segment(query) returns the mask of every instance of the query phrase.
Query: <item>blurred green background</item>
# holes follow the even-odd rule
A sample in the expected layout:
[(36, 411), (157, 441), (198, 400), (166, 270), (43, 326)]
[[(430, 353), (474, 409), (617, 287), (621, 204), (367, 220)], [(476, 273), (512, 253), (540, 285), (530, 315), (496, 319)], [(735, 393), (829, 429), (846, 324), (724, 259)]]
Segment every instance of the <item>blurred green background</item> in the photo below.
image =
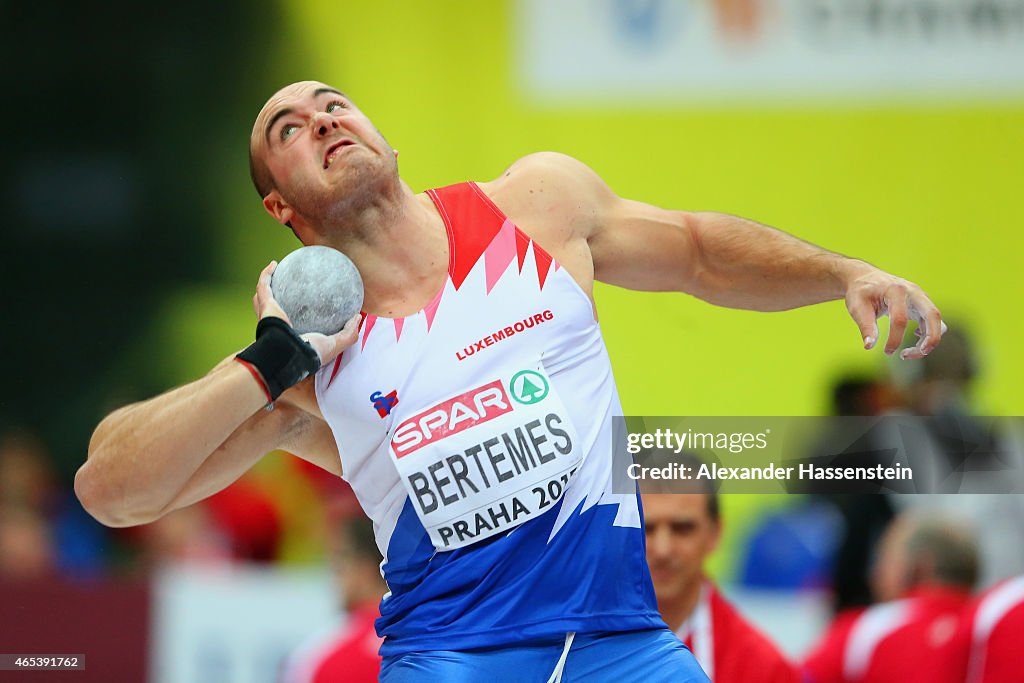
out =
[[(1024, 211), (1018, 197), (1024, 176), (1024, 102), (955, 106), (780, 106), (697, 109), (609, 100), (603, 107), (555, 108), (533, 101), (520, 85), (515, 64), (513, 9), (509, 2), (417, 2), (337, 3), (310, 0), (283, 5), (286, 33), (271, 62), (278, 84), (307, 77), (327, 81), (351, 95), (399, 151), (402, 176), (416, 191), (465, 179), (490, 180), (521, 155), (540, 150), (562, 151), (590, 164), (620, 195), (670, 208), (723, 211), (757, 219), (844, 254), (856, 255), (924, 286), (947, 318), (969, 328), (980, 341), (983, 369), (975, 394), (980, 412), (1019, 415), (1024, 405), (1019, 387), (1024, 371), (1017, 349), (1024, 329), (1019, 314), (1024, 282), (1019, 269)], [(604, 285), (596, 291), (600, 314), (626, 411), (635, 414), (817, 414), (827, 411), (827, 382), (842, 368), (874, 369), (885, 361), (882, 353), (861, 351), (857, 331), (841, 303), (770, 315), (718, 309), (684, 296), (629, 293)], [(246, 339), (251, 322), (246, 295), (262, 264), (296, 246), (289, 233), (265, 216), (246, 178), (242, 130), (221, 152), (232, 159), (221, 176), (215, 247), (223, 280), (200, 291), (182, 290), (168, 299), (155, 343), (170, 343), (183, 353), (166, 371), (167, 380), (185, 381)]]
[[(943, 104), (825, 103), (689, 106), (684, 96), (659, 104), (620, 98), (574, 106), (538, 102), (523, 88), (516, 62), (516, 20), (512, 1), (392, 0), (341, 3), (322, 0), (208, 4), (186, 0), (173, 6), (122, 5), (98, 12), (68, 4), (57, 24), (46, 7), (5, 5), (3, 53), (10, 103), (2, 114), (9, 158), (2, 173), (7, 210), (2, 239), (11, 299), (5, 322), (2, 421), (41, 432), (68, 477), (84, 459), (90, 430), (112, 408), (195, 378), (251, 338), (254, 320), (249, 303), (256, 276), (265, 263), (299, 246), (292, 236), (264, 213), (247, 175), (247, 140), (252, 121), (266, 97), (287, 82), (309, 78), (331, 83), (351, 95), (400, 153), (401, 172), (413, 190), (499, 175), (513, 160), (535, 151), (556, 149), (592, 166), (620, 195), (670, 208), (721, 211), (757, 219), (839, 252), (857, 256), (921, 284), (953, 324), (968, 328), (978, 341), (982, 369), (974, 390), (975, 410), (985, 414), (1022, 414), (1021, 268), (1023, 210), (1018, 198), (1024, 177), (1024, 99)], [(840, 302), (785, 313), (761, 314), (718, 309), (681, 295), (639, 294), (599, 285), (595, 295), (626, 413), (659, 415), (811, 415), (829, 412), (829, 388), (837, 375), (852, 371), (876, 372), (889, 362), (879, 351), (863, 352), (856, 329)]]
[[(69, 2), (0, 4), (5, 164), (0, 169), (6, 304), (0, 347), (0, 433), (26, 432), (42, 438), (69, 505), (82, 515), (70, 493), (71, 477), (85, 459), (89, 437), (99, 420), (116, 407), (192, 380), (251, 340), (254, 321), (250, 301), (258, 272), (299, 245), (289, 231), (266, 216), (248, 178), (247, 147), (251, 124), (264, 101), (282, 85), (300, 79), (324, 80), (350, 94), (400, 153), (401, 175), (416, 191), (469, 179), (492, 180), (517, 158), (541, 150), (564, 151), (591, 166), (622, 196), (669, 208), (723, 211), (759, 220), (841, 253), (854, 255), (921, 284), (953, 325), (973, 335), (981, 364), (970, 407), (978, 414), (1024, 415), (1021, 306), (1024, 209), (1018, 199), (1024, 180), (1024, 98), (898, 101), (848, 99), (699, 104), (685, 93), (651, 102), (623, 96), (577, 103), (540, 101), (524, 86), (515, 0), (331, 2), (320, 0), (130, 3), (118, 1), (99, 8)], [(595, 293), (625, 412), (635, 415), (813, 415), (830, 413), (832, 387), (839, 377), (899, 375), (901, 362), (861, 348), (858, 332), (840, 302), (767, 315), (716, 308), (682, 295), (634, 293), (599, 285)], [(326, 525), (316, 487), (283, 457), (269, 457), (248, 482), (273, 499), (283, 530), (276, 559), (292, 564), (322, 561)], [(768, 508), (795, 501), (793, 496), (728, 496), (723, 502), (727, 533), (710, 571), (727, 580), (743, 556), (745, 540)], [(101, 560), (116, 563), (121, 536)]]

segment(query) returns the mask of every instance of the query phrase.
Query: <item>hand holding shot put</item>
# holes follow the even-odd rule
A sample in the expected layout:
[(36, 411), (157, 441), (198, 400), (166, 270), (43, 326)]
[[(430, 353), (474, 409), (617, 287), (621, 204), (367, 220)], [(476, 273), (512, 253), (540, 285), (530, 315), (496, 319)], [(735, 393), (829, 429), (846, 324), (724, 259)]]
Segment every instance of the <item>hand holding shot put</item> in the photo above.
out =
[[(718, 212), (671, 210), (619, 197), (589, 166), (562, 154), (542, 151), (516, 160), (496, 178), (415, 192), (399, 177), (396, 151), (350, 98), (326, 84), (304, 80), (277, 91), (258, 114), (250, 136), (250, 174), (267, 213), (309, 247), (330, 247), (352, 258), (366, 291), (349, 279), (338, 291), (319, 276), (297, 287), (293, 303), (285, 265), (304, 248), (260, 273), (254, 305), (259, 318), (256, 342), (193, 383), (111, 413), (97, 427), (75, 489), (86, 510), (109, 526), (140, 524), (218, 492), (272, 450), (283, 449), (347, 478), (373, 524), (390, 593), (381, 603), (382, 681), (438, 680), (552, 680), (634, 680), (641, 670), (647, 683), (708, 680), (657, 612), (645, 551), (638, 495), (612, 491), (612, 421), (623, 412), (596, 314), (595, 280), (632, 290), (683, 293), (718, 306), (772, 312), (844, 299), (866, 349), (878, 341), (877, 316), (892, 315), (887, 352), (895, 352), (909, 319), (918, 319), (921, 341), (901, 356), (919, 359), (939, 343), (943, 328), (938, 310), (918, 286), (860, 260), (836, 254), (754, 221)], [(318, 304), (315, 290), (357, 292), (366, 316), (356, 344), (359, 320), (335, 299)]]
[(286, 256), (280, 264), (272, 263), (269, 285), (273, 295), (288, 316), (291, 326), (301, 335), (310, 332), (332, 335), (338, 332), (352, 316), (359, 314), (363, 306), (364, 290), (361, 276), (352, 261), (340, 251), (326, 246), (309, 246), (299, 248)]
[[(291, 376), (284, 379), (290, 386), (304, 380), (322, 366), (332, 361), (346, 348), (352, 345), (357, 337), (362, 303), (362, 284), (356, 269), (343, 254), (327, 247), (304, 247), (288, 255), (280, 265), (274, 260), (260, 273), (253, 303), (258, 320), (257, 337), (276, 326), (279, 334), (289, 334), (303, 341), (315, 352), (316, 359), (308, 352), (300, 354), (306, 361), (306, 374), (296, 381)], [(268, 387), (268, 379), (261, 368), (254, 368), (260, 370), (260, 378)], [(283, 305), (275, 298), (275, 291), (282, 293)], [(248, 363), (247, 350), (237, 356)], [(276, 324), (268, 318), (284, 321), (285, 325)], [(277, 398), (268, 392), (268, 399)]]

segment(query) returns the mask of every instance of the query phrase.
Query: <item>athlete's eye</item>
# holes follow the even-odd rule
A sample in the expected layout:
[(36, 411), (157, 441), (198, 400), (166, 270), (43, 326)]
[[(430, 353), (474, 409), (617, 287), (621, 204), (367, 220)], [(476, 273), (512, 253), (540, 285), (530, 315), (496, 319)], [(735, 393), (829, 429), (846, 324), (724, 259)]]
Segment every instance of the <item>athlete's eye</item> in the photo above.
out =
[(298, 129), (298, 126), (291, 124), (286, 124), (281, 128), (280, 137), (283, 142)]
[(344, 102), (336, 101), (331, 101), (327, 106), (325, 110), (328, 113), (335, 113), (345, 108)]

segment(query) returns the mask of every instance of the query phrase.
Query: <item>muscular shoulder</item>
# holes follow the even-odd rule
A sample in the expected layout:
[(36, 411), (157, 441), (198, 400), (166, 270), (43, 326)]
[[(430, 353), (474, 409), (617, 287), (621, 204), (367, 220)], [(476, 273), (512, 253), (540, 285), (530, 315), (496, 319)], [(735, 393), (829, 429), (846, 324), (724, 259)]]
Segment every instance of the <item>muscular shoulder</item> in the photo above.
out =
[(592, 293), (594, 274), (594, 259), (589, 242), (606, 220), (615, 197), (600, 177), (583, 163), (569, 156), (552, 152), (541, 152), (526, 156), (516, 161), (497, 179), (479, 185), (486, 195), (525, 233), (539, 244), (560, 263), (588, 295)]
[(484, 192), (515, 222), (525, 229), (535, 225), (549, 232), (554, 231), (562, 238), (581, 237), (585, 239), (600, 225), (604, 213), (615, 197), (604, 181), (585, 164), (569, 156), (553, 152), (537, 152), (517, 160), (497, 179), (480, 185)]

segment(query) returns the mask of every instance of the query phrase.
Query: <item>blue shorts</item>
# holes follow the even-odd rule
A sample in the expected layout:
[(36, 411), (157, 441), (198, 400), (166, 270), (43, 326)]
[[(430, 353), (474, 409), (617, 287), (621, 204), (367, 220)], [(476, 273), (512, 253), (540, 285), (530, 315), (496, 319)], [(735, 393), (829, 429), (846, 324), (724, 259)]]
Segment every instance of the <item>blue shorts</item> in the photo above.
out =
[(443, 681), (447, 683), (546, 683), (557, 680), (563, 683), (629, 683), (636, 680), (645, 683), (708, 683), (708, 679), (689, 650), (667, 628), (636, 632), (574, 635), (566, 653), (566, 642), (520, 644), (506, 647), (459, 651), (436, 651), (414, 652), (383, 659), (379, 681), (383, 683), (419, 683), (425, 681)]

